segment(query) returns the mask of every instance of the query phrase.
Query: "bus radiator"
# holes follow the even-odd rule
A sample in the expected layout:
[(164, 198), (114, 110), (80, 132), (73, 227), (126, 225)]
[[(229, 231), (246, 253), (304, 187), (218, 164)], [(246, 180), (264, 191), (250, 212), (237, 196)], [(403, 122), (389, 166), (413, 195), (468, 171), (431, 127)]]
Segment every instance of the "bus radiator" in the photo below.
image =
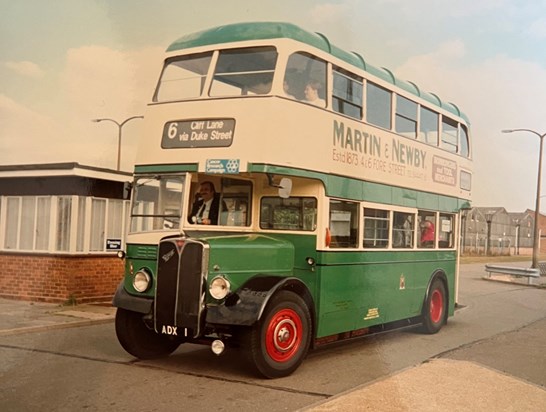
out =
[(157, 333), (175, 334), (179, 337), (199, 337), (204, 295), (204, 283), (202, 274), (204, 249), (202, 244), (178, 238), (171, 238), (161, 241), (159, 248), (157, 271), (157, 283), (156, 287), (154, 319), (155, 329)]

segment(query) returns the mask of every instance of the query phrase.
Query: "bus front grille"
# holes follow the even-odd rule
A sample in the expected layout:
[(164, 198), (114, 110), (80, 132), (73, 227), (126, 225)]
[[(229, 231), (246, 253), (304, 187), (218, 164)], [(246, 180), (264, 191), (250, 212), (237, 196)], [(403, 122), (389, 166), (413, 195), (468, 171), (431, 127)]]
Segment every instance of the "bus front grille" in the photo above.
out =
[(169, 238), (160, 242), (158, 256), (154, 319), (155, 331), (161, 334), (175, 335), (179, 337), (198, 337), (201, 329), (203, 305), (204, 305), (205, 275), (203, 268), (207, 267), (205, 260), (206, 250), (202, 243), (179, 238)]

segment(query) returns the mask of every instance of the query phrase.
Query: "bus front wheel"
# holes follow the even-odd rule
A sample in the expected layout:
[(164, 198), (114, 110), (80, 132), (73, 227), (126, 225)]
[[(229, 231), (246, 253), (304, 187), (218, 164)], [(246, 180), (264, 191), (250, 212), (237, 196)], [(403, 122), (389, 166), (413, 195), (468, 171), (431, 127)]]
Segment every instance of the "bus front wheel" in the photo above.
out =
[(268, 378), (277, 378), (289, 375), (299, 367), (306, 355), (310, 345), (311, 335), (311, 318), (309, 310), (303, 299), (296, 294), (288, 291), (280, 291), (273, 296), (268, 304), (262, 317), (250, 330), (246, 340), (245, 351), (251, 363), (260, 374)]
[(115, 329), (118, 340), (123, 348), (130, 354), (140, 359), (152, 359), (166, 356), (174, 352), (180, 344), (180, 342), (158, 334), (155, 331), (148, 328), (142, 319), (143, 314), (119, 308), (116, 310), (115, 325)]
[(436, 278), (432, 282), (427, 295), (423, 310), (423, 324), (422, 328), (425, 333), (430, 334), (437, 333), (442, 327), (445, 322), (447, 306), (447, 300), (444, 282), (438, 278)]

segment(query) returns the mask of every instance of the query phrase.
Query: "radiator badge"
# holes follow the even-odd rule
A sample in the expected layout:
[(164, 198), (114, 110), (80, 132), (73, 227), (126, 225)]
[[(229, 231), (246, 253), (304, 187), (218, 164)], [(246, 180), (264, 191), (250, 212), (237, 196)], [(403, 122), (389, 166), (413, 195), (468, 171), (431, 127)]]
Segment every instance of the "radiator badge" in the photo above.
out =
[(177, 334), (177, 327), (173, 326), (166, 326), (164, 325), (163, 324), (161, 333), (164, 334), (175, 336), (179, 336)]
[(174, 255), (175, 251), (173, 248), (172, 250), (162, 256), (162, 259), (165, 261), (163, 262), (168, 262), (172, 257)]

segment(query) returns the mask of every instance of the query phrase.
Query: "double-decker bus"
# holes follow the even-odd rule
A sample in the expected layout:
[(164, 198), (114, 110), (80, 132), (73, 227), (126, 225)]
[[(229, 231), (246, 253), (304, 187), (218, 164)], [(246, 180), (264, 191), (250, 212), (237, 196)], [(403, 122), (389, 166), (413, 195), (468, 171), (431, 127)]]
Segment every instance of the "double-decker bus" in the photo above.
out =
[(396, 78), (389, 70), (372, 66), (360, 54), (345, 51), (331, 44), (326, 36), (304, 30), (292, 24), (260, 22), (227, 25), (184, 36), (169, 45), (157, 87), (145, 115), (132, 186), (131, 221), (123, 253), (126, 274), (115, 295), (117, 337), (125, 350), (137, 358), (146, 359), (169, 355), (183, 342), (206, 343), (219, 355), (228, 347), (237, 347), (257, 372), (267, 378), (286, 376), (297, 369), (309, 350), (323, 344), (419, 323), (426, 333), (436, 333), (454, 312), (457, 293), (459, 211), (470, 203), (472, 170), (469, 121), (457, 106), (419, 88), (416, 84)]

